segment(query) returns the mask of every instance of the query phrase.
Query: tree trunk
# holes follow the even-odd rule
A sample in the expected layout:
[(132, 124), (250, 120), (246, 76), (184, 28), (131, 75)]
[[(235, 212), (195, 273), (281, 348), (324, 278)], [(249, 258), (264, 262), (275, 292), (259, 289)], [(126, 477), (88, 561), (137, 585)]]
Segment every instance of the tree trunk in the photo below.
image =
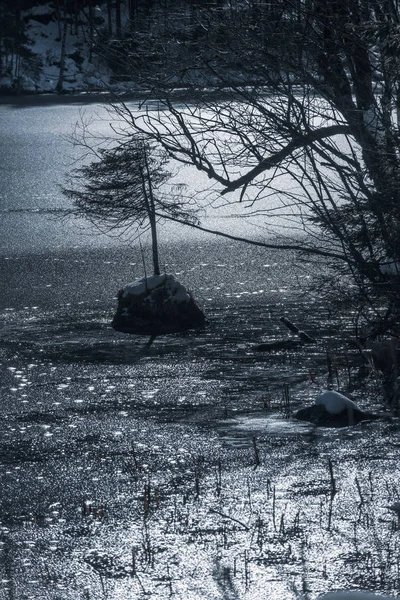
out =
[(151, 230), (152, 242), (152, 253), (153, 265), (154, 275), (160, 275), (159, 255), (158, 252), (158, 244), (156, 224), (156, 218), (154, 212), (150, 211), (149, 217)]
[(60, 0), (56, 0), (56, 7), (55, 12), (57, 20), (58, 29), (59, 37), (61, 40), (62, 34), (61, 20), (60, 5)]
[(15, 8), (15, 25), (17, 33), (17, 37), (15, 47), (15, 60), (14, 83), (15, 91), (18, 95), (20, 92), (20, 74), (21, 54), (20, 56), (21, 48), (21, 31), (20, 33), (21, 22), (20, 24), (21, 16), (19, 2), (16, 2), (17, 6)]
[(89, 3), (88, 7), (89, 23), (89, 41), (90, 45), (89, 50), (89, 55), (88, 59), (89, 63), (92, 63), (93, 55), (93, 50), (94, 28), (94, 11), (93, 0), (90, 0)]
[(108, 29), (108, 34), (111, 39), (112, 37), (113, 32), (112, 25), (112, 7), (111, 0), (107, 0), (107, 9)]
[(57, 93), (61, 93), (63, 90), (63, 85), (65, 66), (66, 42), (67, 30), (68, 26), (67, 19), (64, 20), (62, 39), (61, 44), (60, 66), (59, 77), (55, 90)]
[(121, 13), (121, 0), (116, 0), (115, 9), (116, 13), (116, 36), (119, 40), (120, 39), (122, 38), (122, 34)]
[(142, 176), (143, 194), (150, 225), (152, 241), (152, 255), (154, 275), (160, 275), (160, 271), (158, 247), (157, 230), (156, 224), (155, 205), (151, 181), (151, 175), (149, 170), (146, 152), (144, 150), (145, 173), (142, 167), (140, 168), (141, 178)]
[(74, 13), (73, 17), (74, 23), (74, 35), (77, 36), (78, 36), (79, 32), (79, 15), (80, 11), (79, 4), (79, 0), (75, 0), (74, 9)]
[(135, 11), (136, 13), (135, 7), (136, 3), (135, 0), (128, 0), (129, 16), (129, 25), (131, 30), (135, 29), (136, 22), (136, 18)]

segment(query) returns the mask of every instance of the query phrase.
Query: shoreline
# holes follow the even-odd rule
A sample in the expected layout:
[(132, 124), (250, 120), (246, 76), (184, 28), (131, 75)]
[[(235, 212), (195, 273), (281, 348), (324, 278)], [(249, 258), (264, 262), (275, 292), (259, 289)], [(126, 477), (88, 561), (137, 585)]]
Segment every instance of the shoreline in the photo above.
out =
[[(0, 106), (5, 105), (10, 105), (14, 107), (23, 106), (34, 106), (57, 105), (79, 103), (99, 103), (111, 100), (117, 101), (119, 99), (126, 101), (142, 100), (161, 101), (162, 94), (153, 94), (152, 90), (146, 89), (137, 89), (129, 91), (123, 90), (119, 91), (109, 90), (86, 91), (84, 90), (64, 93), (48, 92), (43, 92), (31, 93), (27, 92), (19, 94), (0, 94)], [(205, 86), (202, 88), (178, 87), (165, 90), (165, 95), (170, 97), (172, 94), (176, 99), (176, 101), (184, 101), (189, 102), (194, 99), (200, 101), (212, 98), (214, 100), (222, 100), (227, 97), (231, 98), (238, 94), (234, 87), (215, 87)], [(269, 95), (269, 90), (265, 87), (263, 91), (263, 95)], [(265, 86), (256, 86), (260, 88)]]
[[(99, 103), (111, 100), (114, 96), (118, 96), (118, 93), (106, 91), (90, 92), (82, 91), (71, 93), (61, 94), (45, 92), (34, 93), (30, 94), (0, 95), (0, 106), (5, 106), (10, 105), (14, 107), (57, 105), (80, 103)], [(124, 100), (129, 101), (143, 98), (148, 92), (132, 91), (132, 92), (119, 94), (119, 97)]]

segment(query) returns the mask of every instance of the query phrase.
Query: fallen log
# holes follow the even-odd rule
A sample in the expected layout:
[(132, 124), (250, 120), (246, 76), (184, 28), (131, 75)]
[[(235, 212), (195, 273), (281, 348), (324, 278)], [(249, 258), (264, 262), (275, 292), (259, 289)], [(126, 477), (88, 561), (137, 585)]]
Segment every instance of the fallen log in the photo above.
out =
[(296, 326), (288, 319), (286, 317), (282, 316), (280, 319), (281, 322), (286, 325), (286, 326), (292, 333), (296, 334), (300, 338), (302, 342), (307, 343), (314, 343), (317, 341), (305, 332), (306, 331), (301, 330)]

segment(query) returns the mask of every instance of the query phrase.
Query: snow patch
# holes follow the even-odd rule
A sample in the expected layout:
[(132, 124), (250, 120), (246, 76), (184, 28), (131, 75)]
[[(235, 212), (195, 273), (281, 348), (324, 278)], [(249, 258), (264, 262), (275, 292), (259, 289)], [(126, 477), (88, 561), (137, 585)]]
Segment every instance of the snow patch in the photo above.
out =
[(383, 124), (381, 115), (376, 105), (371, 105), (367, 110), (363, 111), (363, 120), (365, 125), (371, 134), (377, 142), (384, 142), (385, 138), (385, 128)]
[(318, 405), (323, 405), (327, 411), (332, 415), (337, 415), (341, 413), (346, 410), (353, 409), (359, 410), (356, 404), (348, 398), (338, 392), (331, 390), (329, 390), (324, 392), (316, 399), (315, 404)]
[(156, 275), (136, 280), (132, 283), (126, 285), (123, 289), (122, 297), (126, 298), (129, 296), (141, 296), (148, 293), (144, 301), (152, 302), (152, 292), (157, 288), (164, 288), (167, 296), (164, 302), (172, 301), (178, 303), (190, 302), (190, 297), (185, 287), (171, 274), (164, 274), (162, 275)]
[(50, 4), (44, 4), (46, 5), (42, 5), (31, 7), (29, 10), (29, 15), (34, 16), (48, 15), (51, 11), (51, 7)]
[(399, 275), (400, 271), (400, 264), (394, 259), (389, 258), (387, 262), (383, 263), (380, 265), (380, 269), (383, 274), (394, 275)]
[[(22, 14), (25, 24), (26, 44), (31, 56), (14, 62), (13, 66), (0, 77), (0, 88), (25, 92), (54, 92), (60, 77), (60, 64), (62, 53), (63, 24), (58, 24), (54, 3), (50, 2), (24, 10)], [(92, 89), (99, 90), (107, 89), (111, 81), (112, 71), (100, 55), (94, 52), (89, 63), (88, 26), (82, 24), (76, 32), (72, 26), (68, 27), (65, 40), (65, 57), (62, 90), (66, 92), (73, 92)], [(95, 6), (97, 17), (99, 17), (100, 7)]]

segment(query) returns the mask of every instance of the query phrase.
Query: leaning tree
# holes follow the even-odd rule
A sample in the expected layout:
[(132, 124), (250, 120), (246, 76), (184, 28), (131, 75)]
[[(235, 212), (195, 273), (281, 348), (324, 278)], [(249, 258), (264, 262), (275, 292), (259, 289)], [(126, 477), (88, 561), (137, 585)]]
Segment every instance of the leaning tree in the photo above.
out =
[[(180, 77), (186, 88), (186, 100), (177, 104), (168, 88), (172, 65), (148, 81), (163, 110), (135, 115), (121, 103), (115, 106), (117, 113), (136, 131), (141, 132), (161, 145), (172, 158), (195, 167), (210, 177), (216, 196), (230, 203), (242, 202), (248, 214), (262, 216), (267, 226), (280, 215), (284, 227), (274, 241), (259, 242), (269, 246), (299, 248), (306, 256), (321, 255), (334, 270), (330, 276), (329, 291), (346, 280), (351, 282), (351, 300), (379, 331), (397, 332), (400, 313), (400, 143), (398, 124), (400, 113), (400, 8), (396, 0), (290, 0), (273, 2), (256, 0), (232, 2), (199, 10), (193, 22), (196, 30), (195, 53), (193, 49), (193, 36), (188, 36), (187, 62), (182, 61), (182, 51), (175, 67), (174, 84)], [(204, 84), (212, 85), (215, 93), (204, 93)]]
[(84, 149), (93, 160), (89, 160), (86, 155), (86, 164), (75, 169), (70, 175), (70, 185), (63, 190), (65, 195), (72, 201), (72, 208), (68, 211), (69, 215), (85, 218), (105, 232), (119, 234), (134, 229), (151, 230), (153, 269), (155, 275), (160, 275), (160, 268), (157, 229), (157, 222), (166, 218), (180, 219), (191, 223), (196, 223), (195, 212), (176, 190), (173, 195), (167, 185), (172, 173), (165, 168), (168, 158), (165, 152), (158, 150), (142, 136), (132, 135), (124, 137), (120, 131), (119, 141), (102, 147), (95, 144), (93, 140), (89, 143), (83, 129), (75, 136), (73, 141)]
[(171, 274), (160, 275), (157, 234), (157, 222), (167, 217), (195, 224), (195, 213), (182, 198), (182, 194), (169, 194), (167, 182), (172, 174), (165, 169), (166, 160), (165, 152), (160, 152), (142, 136), (124, 137), (120, 130), (120, 138), (110, 146), (96, 147), (93, 143), (89, 143), (82, 132), (76, 139), (81, 146), (95, 156), (93, 160), (75, 170), (72, 174), (73, 185), (63, 191), (73, 203), (70, 213), (85, 218), (109, 232), (124, 232), (133, 228), (150, 229), (152, 242), (153, 276), (148, 277), (146, 271), (143, 278), (125, 286), (118, 293), (118, 306), (112, 322), (113, 328), (124, 333), (150, 335), (150, 345), (156, 336), (205, 326), (205, 318), (190, 292)]

